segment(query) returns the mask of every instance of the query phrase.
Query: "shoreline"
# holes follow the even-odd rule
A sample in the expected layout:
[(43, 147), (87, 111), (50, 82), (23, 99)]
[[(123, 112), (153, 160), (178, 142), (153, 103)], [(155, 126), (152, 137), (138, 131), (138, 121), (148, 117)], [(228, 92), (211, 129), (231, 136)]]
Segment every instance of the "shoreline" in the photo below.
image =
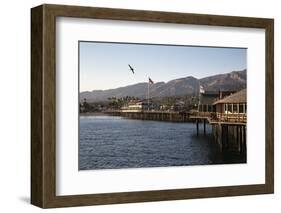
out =
[(125, 113), (118, 113), (98, 112), (89, 112), (87, 113), (79, 113), (79, 117), (99, 116), (110, 116), (114, 117), (118, 116), (123, 118), (135, 120), (143, 120), (165, 122), (185, 123), (194, 123), (194, 120), (189, 118), (188, 116), (184, 116), (177, 113), (167, 113), (169, 114), (164, 113), (164, 115), (157, 113), (153, 112), (148, 114), (142, 112), (138, 113), (132, 112), (134, 113), (123, 112)]
[(109, 115), (107, 113), (101, 112), (90, 112), (88, 113), (79, 113), (79, 116), (100, 116)]

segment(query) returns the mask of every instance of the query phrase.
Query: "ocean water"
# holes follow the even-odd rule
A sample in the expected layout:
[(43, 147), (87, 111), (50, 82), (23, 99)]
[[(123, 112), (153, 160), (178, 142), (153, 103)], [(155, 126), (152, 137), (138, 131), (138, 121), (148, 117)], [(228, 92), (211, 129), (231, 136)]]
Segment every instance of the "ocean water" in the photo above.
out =
[[(127, 119), (122, 117), (112, 116), (80, 116), (79, 163), (79, 170), (110, 169), (132, 168), (177, 166), (198, 165), (220, 164), (227, 163), (237, 163), (237, 159), (225, 158), (221, 152), (217, 144), (215, 143), (211, 133), (211, 126), (207, 125), (207, 136), (196, 136), (196, 125), (193, 123), (183, 123), (152, 121)], [(201, 133), (204, 128), (201, 126)]]

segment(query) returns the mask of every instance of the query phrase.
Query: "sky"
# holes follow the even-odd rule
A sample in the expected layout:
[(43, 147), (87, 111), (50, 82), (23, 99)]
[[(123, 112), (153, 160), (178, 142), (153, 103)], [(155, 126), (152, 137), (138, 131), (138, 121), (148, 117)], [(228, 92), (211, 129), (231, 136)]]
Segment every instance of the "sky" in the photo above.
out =
[[(149, 77), (155, 82), (167, 81), (190, 76), (201, 78), (217, 74), (225, 73), (237, 70), (246, 69), (247, 64), (246, 59), (247, 49), (243, 48), (232, 48), (189, 46), (161, 45), (141, 44), (115, 43), (97, 42), (93, 42), (79, 41), (79, 62), (80, 92), (86, 91), (111, 89), (143, 82), (148, 82)], [(129, 68), (128, 63), (134, 68), (135, 74), (133, 74)]]

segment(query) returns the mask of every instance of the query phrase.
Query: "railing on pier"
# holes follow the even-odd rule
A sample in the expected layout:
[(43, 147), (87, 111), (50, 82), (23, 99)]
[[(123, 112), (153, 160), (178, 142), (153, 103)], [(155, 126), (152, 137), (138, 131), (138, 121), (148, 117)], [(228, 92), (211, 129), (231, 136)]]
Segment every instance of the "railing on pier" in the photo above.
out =
[(217, 113), (214, 115), (215, 116), (210, 118), (215, 121), (225, 122), (242, 123), (246, 123), (247, 121), (247, 115), (243, 113)]
[(166, 111), (152, 110), (151, 111), (145, 110), (141, 110), (137, 111), (133, 110), (114, 110), (108, 111), (104, 112), (111, 115), (120, 116), (121, 116), (132, 119), (148, 120), (163, 121), (182, 122), (189, 122), (189, 113), (185, 112), (170, 111)]
[(246, 124), (247, 119), (247, 115), (243, 113), (229, 113), (207, 112), (197, 112), (187, 113), (183, 112), (163, 111), (130, 111), (114, 110), (113, 110), (105, 112), (113, 115), (124, 116), (126, 117), (138, 119), (153, 120), (160, 120), (181, 121), (190, 121), (190, 119), (199, 119), (208, 120), (209, 123), (218, 123), (220, 122), (232, 124), (239, 124), (243, 125)]
[(221, 122), (236, 123), (246, 123), (247, 121), (247, 115), (244, 113), (227, 113), (209, 112), (196, 112), (191, 115), (191, 117), (197, 118), (206, 119), (211, 123)]

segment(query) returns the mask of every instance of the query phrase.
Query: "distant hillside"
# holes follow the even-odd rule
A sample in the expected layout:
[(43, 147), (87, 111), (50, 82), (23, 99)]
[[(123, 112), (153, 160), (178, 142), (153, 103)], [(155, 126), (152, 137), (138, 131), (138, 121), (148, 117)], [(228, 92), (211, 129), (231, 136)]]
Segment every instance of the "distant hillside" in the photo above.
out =
[[(239, 90), (246, 87), (246, 69), (241, 71), (234, 71), (229, 73), (216, 75), (207, 77), (200, 79), (195, 78), (191, 76), (183, 78), (172, 80), (166, 83), (162, 82), (158, 82), (154, 84), (150, 85), (150, 93), (151, 97), (159, 97), (176, 96), (185, 95), (198, 94), (199, 90), (199, 85), (203, 86), (205, 91), (226, 90)], [(131, 85), (114, 89), (104, 90), (94, 90), (90, 92), (80, 92), (80, 100), (83, 100), (85, 98), (90, 102), (106, 101), (110, 97), (115, 97), (119, 98), (127, 96), (133, 96), (141, 98), (145, 98), (147, 94), (147, 83), (140, 83)]]
[(213, 91), (218, 90), (239, 90), (246, 87), (246, 83), (247, 79), (246, 70), (241, 70), (243, 71), (234, 71), (229, 73), (216, 75), (204, 78), (203, 78), (199, 80), (201, 84), (205, 89), (205, 90), (209, 90)]

